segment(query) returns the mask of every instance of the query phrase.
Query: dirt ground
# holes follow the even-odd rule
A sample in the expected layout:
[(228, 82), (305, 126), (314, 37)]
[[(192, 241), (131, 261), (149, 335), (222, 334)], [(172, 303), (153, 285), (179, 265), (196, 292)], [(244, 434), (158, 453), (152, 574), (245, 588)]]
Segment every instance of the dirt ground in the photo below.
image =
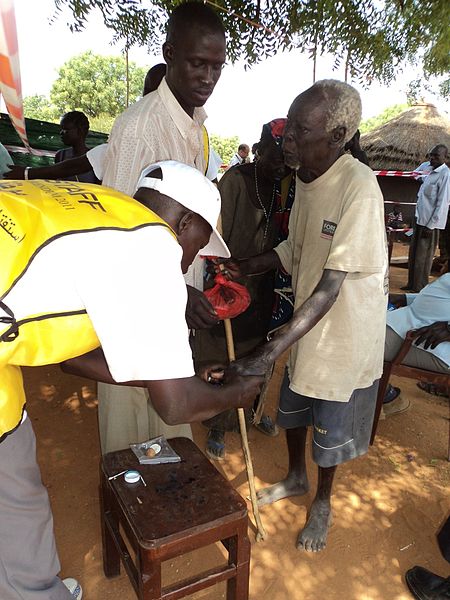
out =
[[(419, 390), (412, 380), (398, 380), (394, 382), (411, 401), (410, 410), (380, 422), (378, 438), (366, 457), (348, 463), (339, 468), (334, 485), (333, 507), (335, 517), (326, 550), (319, 554), (307, 554), (295, 549), (296, 536), (303, 525), (314, 491), (301, 498), (287, 499), (262, 509), (261, 514), (268, 536), (264, 542), (255, 543), (254, 529), (250, 531), (252, 550), (250, 600), (407, 600), (411, 597), (404, 582), (404, 573), (411, 566), (419, 564), (447, 577), (450, 568), (439, 553), (434, 534), (450, 511), (450, 464), (445, 460), (448, 422), (448, 400), (427, 395)], [(136, 597), (125, 574), (109, 581), (103, 574), (99, 516), (98, 479), (99, 452), (95, 387), (92, 382), (63, 375), (57, 367), (25, 370), (29, 412), (38, 438), (38, 454), (43, 480), (50, 494), (63, 576), (76, 577), (83, 584), (85, 600), (132, 600)], [(276, 438), (267, 438), (253, 429), (248, 433), (258, 488), (281, 479), (286, 472), (287, 452), (283, 432)], [(224, 556), (218, 545), (186, 556), (166, 565), (163, 582), (171, 582), (217, 564)], [(215, 465), (245, 498), (249, 494), (239, 436), (228, 433), (226, 461)], [(283, 365), (279, 363), (270, 386), (268, 412), (274, 416)], [(217, 586), (188, 598), (215, 600), (225, 598), (225, 586)], [(405, 282), (407, 271), (393, 267), (391, 279), (392, 292)], [(195, 442), (204, 449), (206, 431), (200, 424), (194, 427)], [(310, 460), (309, 468), (312, 491), (316, 483), (316, 469)]]

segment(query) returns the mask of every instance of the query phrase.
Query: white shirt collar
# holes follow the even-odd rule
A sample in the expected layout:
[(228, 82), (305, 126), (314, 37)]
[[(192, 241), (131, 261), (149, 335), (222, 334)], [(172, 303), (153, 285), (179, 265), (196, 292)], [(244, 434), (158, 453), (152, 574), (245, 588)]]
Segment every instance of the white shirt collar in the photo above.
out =
[(157, 90), (160, 97), (170, 116), (184, 139), (188, 137), (191, 132), (194, 123), (201, 126), (208, 116), (202, 106), (194, 109), (193, 119), (185, 112), (170, 89), (164, 76)]

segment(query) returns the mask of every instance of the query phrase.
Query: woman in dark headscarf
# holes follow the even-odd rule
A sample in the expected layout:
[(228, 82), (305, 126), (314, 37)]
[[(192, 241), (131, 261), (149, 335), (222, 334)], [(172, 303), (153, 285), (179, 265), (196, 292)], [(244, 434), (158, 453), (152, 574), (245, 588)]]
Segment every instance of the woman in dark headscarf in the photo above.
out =
[[(285, 166), (281, 146), (286, 119), (276, 119), (264, 125), (258, 145), (258, 161), (237, 166), (226, 172), (218, 184), (222, 199), (222, 226), (223, 236), (234, 258), (248, 257), (271, 249), (287, 237), (289, 216), (295, 194), (295, 174)], [(233, 333), (237, 358), (244, 356), (265, 340), (268, 332), (284, 324), (292, 315), (293, 300), (290, 279), (286, 273), (279, 271), (250, 277), (243, 277), (239, 282), (245, 284), (253, 300), (247, 311), (233, 319)], [(223, 459), (225, 450), (225, 432), (238, 429), (235, 411), (228, 411), (204, 423), (209, 427), (206, 453), (213, 459)], [(196, 335), (196, 358), (199, 362), (212, 360), (223, 361), (227, 359), (223, 323), (210, 330), (198, 331)], [(266, 435), (277, 435), (277, 429), (268, 416), (263, 415), (256, 427)], [(253, 418), (249, 413), (248, 420)]]

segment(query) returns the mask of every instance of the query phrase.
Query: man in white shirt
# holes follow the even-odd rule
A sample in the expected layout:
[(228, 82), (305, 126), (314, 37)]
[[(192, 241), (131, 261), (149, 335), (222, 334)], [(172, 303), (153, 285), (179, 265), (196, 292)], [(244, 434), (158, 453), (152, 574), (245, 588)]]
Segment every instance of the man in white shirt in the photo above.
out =
[[(208, 153), (207, 135), (203, 125), (207, 115), (202, 107), (213, 91), (225, 62), (225, 35), (223, 26), (217, 14), (208, 6), (199, 2), (187, 2), (178, 6), (169, 18), (166, 42), (162, 46), (167, 69), (166, 75), (157, 89), (130, 107), (116, 119), (110, 136), (105, 161), (103, 184), (130, 194), (134, 193), (138, 176), (144, 166), (156, 161), (170, 159), (190, 165), (205, 173), (207, 169)], [(124, 448), (131, 442), (142, 441), (160, 433), (170, 437), (181, 436), (192, 437), (190, 426), (184, 425), (171, 429), (159, 420), (148, 399), (146, 391), (131, 388), (126, 390), (99, 385), (99, 427), (103, 452)], [(203, 294), (197, 291), (203, 289), (203, 262), (198, 260), (188, 272), (186, 282), (189, 286), (188, 313), (190, 327), (209, 326), (217, 322), (217, 317)]]
[(309, 488), (305, 457), (307, 427), (312, 426), (313, 459), (318, 465), (318, 487), (305, 527), (298, 536), (297, 548), (317, 552), (324, 548), (331, 519), (331, 490), (337, 465), (367, 452), (375, 409), (378, 381), (382, 373), (387, 299), (387, 254), (382, 194), (371, 169), (344, 152), (344, 145), (356, 133), (361, 117), (361, 102), (358, 92), (346, 83), (326, 79), (317, 83), (296, 98), (289, 110), (283, 148), (286, 165), (297, 169), (296, 198), (289, 219), (289, 237), (272, 251), (249, 258), (228, 262), (226, 268), (232, 277), (254, 274), (282, 266), (291, 276), (296, 305), (292, 319), (255, 353), (236, 362), (234, 367), (243, 373), (265, 373), (279, 356), (290, 347), (288, 368), (282, 385), (277, 423), (286, 429), (289, 458), (288, 476), (278, 483), (258, 493), (260, 504), (271, 503), (286, 497), (306, 494)]
[[(0, 481), (0, 600), (72, 600), (82, 595), (72, 595), (57, 576), (60, 566), (55, 547), (52, 518), (47, 492), (42, 484), (36, 458), (35, 437), (27, 415), (20, 367), (64, 363), (66, 371), (107, 382), (117, 382), (125, 386), (131, 381), (150, 390), (155, 408), (164, 420), (173, 424), (202, 420), (229, 408), (251, 406), (263, 379), (244, 378), (228, 372), (222, 386), (210, 386), (194, 373), (185, 314), (187, 294), (183, 275), (200, 249), (214, 255), (227, 254), (227, 249), (215, 227), (220, 210), (220, 197), (216, 187), (194, 168), (172, 161), (165, 161), (145, 169), (137, 186), (136, 200), (114, 191), (90, 184), (11, 181), (1, 183), (0, 209), (3, 224), (0, 230), (0, 247), (2, 258), (0, 279)], [(216, 377), (210, 368), (203, 378)], [(40, 285), (44, 277), (50, 285)]]
[(240, 144), (237, 151), (233, 156), (229, 163), (228, 168), (238, 165), (242, 164), (247, 161), (250, 151), (250, 147), (246, 144)]
[[(388, 311), (387, 316), (385, 351), (385, 361), (392, 361), (399, 351), (408, 331), (414, 330), (416, 339), (402, 363), (410, 366), (445, 374), (450, 374), (450, 273), (442, 276), (422, 289), (419, 294), (389, 294), (389, 301), (398, 309)], [(386, 392), (383, 407), (383, 415), (388, 416), (402, 412), (409, 408), (410, 402), (408, 398), (402, 398), (400, 388), (389, 385)]]
[(419, 190), (416, 207), (414, 232), (410, 246), (408, 262), (408, 283), (401, 289), (418, 292), (427, 285), (439, 237), (439, 231), (446, 228), (450, 202), (450, 171), (445, 163), (448, 152), (446, 145), (440, 144), (432, 149), (429, 154), (430, 165), (432, 170), (424, 180)]

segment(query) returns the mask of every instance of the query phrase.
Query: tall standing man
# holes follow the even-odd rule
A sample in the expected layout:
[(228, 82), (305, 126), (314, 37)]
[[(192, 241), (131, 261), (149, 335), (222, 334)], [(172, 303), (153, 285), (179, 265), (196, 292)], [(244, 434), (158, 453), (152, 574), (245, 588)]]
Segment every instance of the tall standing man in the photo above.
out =
[(431, 171), (424, 180), (419, 190), (416, 204), (414, 232), (410, 247), (408, 262), (408, 282), (402, 289), (415, 292), (419, 292), (428, 284), (431, 268), (439, 237), (440, 230), (445, 230), (448, 216), (450, 200), (450, 171), (445, 163), (448, 153), (447, 147), (440, 143), (430, 150), (429, 159)]
[(318, 82), (295, 99), (289, 110), (283, 145), (286, 165), (297, 169), (296, 197), (290, 217), (288, 238), (273, 250), (254, 257), (226, 263), (230, 276), (249, 275), (281, 267), (291, 274), (295, 300), (295, 310), (292, 320), (255, 353), (234, 363), (240, 373), (265, 373), (271, 365), (286, 349), (291, 348), (286, 374), (281, 389), (277, 424), (286, 429), (289, 458), (287, 478), (259, 493), (259, 504), (268, 504), (286, 497), (305, 494), (309, 490), (305, 461), (305, 445), (308, 426), (313, 428), (312, 447), (314, 460), (318, 465), (318, 487), (305, 527), (298, 537), (297, 546), (308, 551), (320, 551), (325, 545), (331, 518), (331, 489), (337, 465), (365, 453), (368, 448), (377, 395), (378, 380), (382, 372), (387, 298), (387, 258), (382, 194), (371, 169), (344, 152), (344, 146), (357, 130), (361, 116), (361, 101), (358, 92), (348, 84), (333, 79)]
[[(203, 106), (213, 91), (225, 62), (225, 34), (222, 22), (212, 9), (200, 2), (188, 2), (178, 6), (169, 17), (166, 41), (163, 46), (163, 54), (167, 67), (166, 75), (157, 89), (130, 107), (116, 119), (109, 139), (103, 184), (132, 195), (142, 168), (156, 161), (171, 159), (190, 165), (205, 173), (207, 168), (208, 152), (207, 134), (203, 124), (206, 118)], [(170, 428), (159, 419), (148, 400), (147, 391), (135, 388), (124, 389), (99, 384), (99, 416), (100, 438), (103, 452), (126, 448), (130, 442), (143, 441), (161, 433), (170, 438), (179, 435), (191, 437), (190, 425), (183, 425)], [(192, 287), (203, 289), (203, 269), (198, 267), (189, 271), (185, 279), (188, 284), (188, 324), (194, 328), (213, 325), (218, 321), (217, 316), (203, 294)]]

